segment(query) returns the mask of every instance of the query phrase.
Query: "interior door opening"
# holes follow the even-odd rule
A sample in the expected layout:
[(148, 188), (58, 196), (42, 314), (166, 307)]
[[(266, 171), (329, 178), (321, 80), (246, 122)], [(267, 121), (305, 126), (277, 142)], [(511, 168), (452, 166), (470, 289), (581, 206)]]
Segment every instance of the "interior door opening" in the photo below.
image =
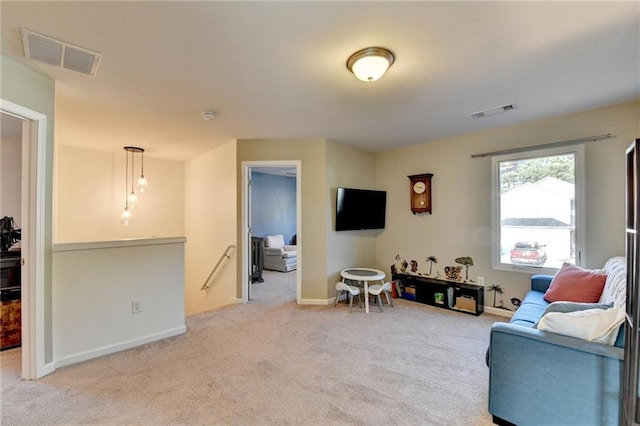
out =
[[(46, 360), (46, 342), (45, 333), (51, 335), (51, 328), (47, 329), (44, 321), (46, 308), (45, 303), (45, 235), (46, 223), (45, 219), (46, 181), (45, 167), (47, 162), (47, 115), (0, 98), (0, 110), (2, 117), (8, 116), (18, 120), (15, 124), (21, 129), (21, 136), (17, 136), (21, 142), (20, 157), (16, 162), (21, 164), (20, 183), (20, 222), (16, 221), (21, 229), (20, 252), (20, 316), (21, 340), (20, 345), (21, 377), (28, 380), (37, 379), (55, 370), (51, 346)], [(2, 137), (6, 136), (9, 127), (2, 126)]]
[[(243, 259), (243, 301), (253, 300), (262, 301), (275, 297), (293, 298), (295, 291), (295, 301), (299, 303), (300, 299), (301, 239), (299, 234), (301, 213), (300, 184), (300, 161), (244, 162), (243, 173), (244, 181), (243, 214), (246, 231), (244, 238), (246, 250)], [(282, 293), (282, 288), (286, 288), (288, 293)]]
[(22, 130), (23, 120), (10, 114), (1, 113), (0, 124), (2, 129), (0, 144), (0, 240), (0, 312), (2, 323), (2, 327), (0, 331), (0, 350), (4, 351), (16, 348), (20, 348), (22, 340), (22, 314), (21, 245), (22, 211)]

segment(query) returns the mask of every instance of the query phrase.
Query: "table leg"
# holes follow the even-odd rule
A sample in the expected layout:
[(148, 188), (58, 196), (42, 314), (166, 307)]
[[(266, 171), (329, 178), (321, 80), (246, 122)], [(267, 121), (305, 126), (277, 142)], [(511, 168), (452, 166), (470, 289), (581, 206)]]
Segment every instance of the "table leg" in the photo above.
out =
[(365, 307), (365, 312), (368, 313), (369, 313), (369, 307), (368, 288), (368, 281), (365, 280), (364, 283), (364, 289)]

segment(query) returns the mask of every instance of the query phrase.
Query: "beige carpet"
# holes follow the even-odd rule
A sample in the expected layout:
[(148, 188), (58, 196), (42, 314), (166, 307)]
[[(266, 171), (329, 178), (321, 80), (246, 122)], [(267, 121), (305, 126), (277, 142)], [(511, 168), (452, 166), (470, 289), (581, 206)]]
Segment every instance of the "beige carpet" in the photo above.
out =
[(368, 316), (358, 307), (349, 315), (347, 303), (333, 307), (295, 305), (295, 273), (265, 272), (265, 283), (252, 284), (254, 300), (249, 303), (188, 317), (186, 334), (61, 369), (38, 381), (20, 381), (20, 349), (1, 352), (1, 425), (102, 424), (175, 425), (179, 424), (226, 425), (491, 425), (491, 417), (487, 412), (488, 369), (483, 362), (491, 324), (501, 319), (485, 314), (477, 317), (401, 300), (381, 314), (375, 306)]

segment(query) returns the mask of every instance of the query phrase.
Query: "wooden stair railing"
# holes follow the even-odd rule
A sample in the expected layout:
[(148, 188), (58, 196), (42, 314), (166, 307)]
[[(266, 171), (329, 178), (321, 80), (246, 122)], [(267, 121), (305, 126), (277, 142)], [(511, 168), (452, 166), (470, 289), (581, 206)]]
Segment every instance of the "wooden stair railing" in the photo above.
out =
[(229, 252), (234, 249), (235, 249), (235, 245), (229, 245), (225, 250), (203, 284), (201, 288), (201, 290), (208, 290), (210, 287), (209, 282), (216, 271), (222, 262), (226, 259), (230, 259)]

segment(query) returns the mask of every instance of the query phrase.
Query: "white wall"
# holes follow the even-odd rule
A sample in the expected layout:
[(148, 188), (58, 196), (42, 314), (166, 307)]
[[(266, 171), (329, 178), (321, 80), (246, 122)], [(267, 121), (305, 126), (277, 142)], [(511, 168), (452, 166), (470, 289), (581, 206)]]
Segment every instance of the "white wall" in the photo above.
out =
[[(184, 162), (157, 159), (145, 152), (144, 172), (150, 186), (144, 194), (138, 194), (140, 204), (133, 211), (133, 222), (126, 227), (120, 221), (120, 215), (125, 205), (125, 151), (114, 153), (103, 151), (92, 150), (57, 144), (55, 157), (54, 218), (54, 241), (60, 242), (101, 241), (128, 238), (159, 236), (184, 236)], [(136, 156), (135, 178), (140, 174), (140, 156)]]
[(187, 238), (186, 253), (186, 275), (185, 294), (187, 315), (220, 307), (235, 299), (238, 279), (236, 264), (242, 257), (238, 249), (231, 252), (231, 259), (223, 262), (210, 282), (210, 288), (207, 292), (200, 289), (205, 280), (228, 245), (237, 245), (237, 196), (236, 161), (236, 142), (234, 141), (187, 161), (185, 169), (185, 229)]
[(21, 140), (2, 139), (0, 142), (0, 217), (8, 216), (13, 218), (19, 228), (21, 225), (21, 199), (22, 147)]
[[(184, 311), (184, 238), (174, 238), (91, 244), (58, 244), (54, 245), (53, 268), (54, 289), (53, 296), (53, 320), (54, 356), (56, 368), (185, 332)], [(134, 299), (142, 302), (142, 313), (132, 313), (131, 303)]]
[[(471, 159), (469, 155), (490, 151), (535, 145), (609, 133), (616, 135), (613, 139), (586, 144), (586, 238), (585, 267), (600, 268), (609, 256), (624, 254), (624, 235), (625, 149), (638, 134), (638, 121), (640, 117), (640, 101), (610, 107), (558, 117), (387, 151), (376, 155), (376, 177), (378, 189), (388, 190), (387, 226), (376, 242), (378, 267), (387, 271), (397, 255), (408, 261), (418, 260), (420, 273), (429, 269), (424, 257), (435, 255), (440, 262), (434, 266), (434, 273), (448, 265), (456, 265), (453, 259), (463, 256), (472, 256), (475, 265), (469, 269), (469, 277), (485, 276), (487, 284), (499, 284), (506, 291), (502, 298), (506, 307), (514, 309), (509, 300), (513, 297), (521, 298), (530, 287), (530, 274), (493, 270), (491, 265), (490, 200), (491, 160)], [(433, 173), (433, 215), (412, 215), (409, 209), (409, 188), (407, 174)]]

